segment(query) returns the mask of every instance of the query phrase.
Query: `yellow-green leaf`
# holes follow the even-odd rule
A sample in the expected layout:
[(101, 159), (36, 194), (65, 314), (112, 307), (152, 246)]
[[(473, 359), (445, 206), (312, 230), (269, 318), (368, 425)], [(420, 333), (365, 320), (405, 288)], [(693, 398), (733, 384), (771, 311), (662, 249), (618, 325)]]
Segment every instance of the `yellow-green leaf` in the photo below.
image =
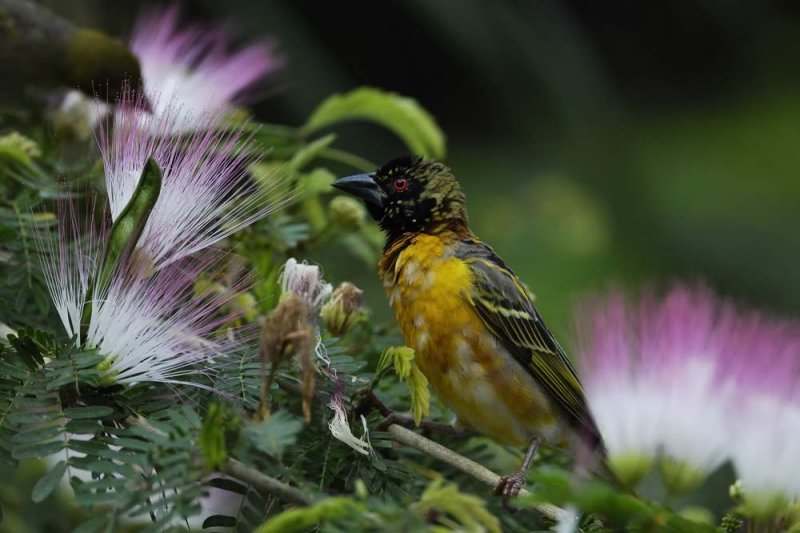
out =
[(442, 478), (437, 478), (431, 482), (423, 492), (419, 501), (412, 505), (412, 510), (421, 516), (426, 517), (434, 513), (440, 518), (440, 523), (451, 530), (476, 533), (483, 532), (499, 533), (501, 531), (499, 519), (489, 512), (484, 501), (476, 496), (460, 492), (455, 484), (446, 484)]
[(348, 497), (331, 497), (323, 500), (309, 507), (292, 509), (283, 512), (272, 518), (258, 528), (255, 533), (291, 533), (297, 531), (306, 531), (325, 520), (341, 518), (353, 513), (361, 513), (364, 509), (364, 505)]

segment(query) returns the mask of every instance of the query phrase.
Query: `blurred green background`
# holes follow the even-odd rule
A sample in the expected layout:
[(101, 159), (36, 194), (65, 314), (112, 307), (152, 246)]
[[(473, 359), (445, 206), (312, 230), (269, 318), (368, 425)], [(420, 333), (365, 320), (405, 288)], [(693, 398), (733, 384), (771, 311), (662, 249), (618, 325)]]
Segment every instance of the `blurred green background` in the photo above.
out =
[[(318, 102), (330, 94), (367, 84), (413, 96), (432, 112), (448, 135), (449, 161), (467, 192), (473, 228), (504, 257), (536, 294), (541, 311), (556, 332), (569, 337), (571, 308), (577, 295), (615, 283), (630, 286), (674, 279), (705, 280), (722, 293), (758, 307), (795, 314), (800, 310), (800, 78), (800, 3), (787, 1), (679, 0), (662, 2), (435, 0), (326, 2), (289, 0), (204, 0), (182, 4), (188, 20), (228, 21), (238, 42), (266, 36), (277, 43), (287, 67), (254, 95), (254, 113), (265, 122), (301, 124)], [(126, 39), (142, 1), (48, 0), (54, 10), (82, 24), (103, 28)], [(390, 314), (373, 269), (345, 254), (331, 253), (323, 262), (332, 281), (350, 279), (366, 289), (369, 305), (386, 318)], [(356, 123), (343, 129), (342, 146), (378, 163), (402, 153), (401, 143), (376, 128)]]

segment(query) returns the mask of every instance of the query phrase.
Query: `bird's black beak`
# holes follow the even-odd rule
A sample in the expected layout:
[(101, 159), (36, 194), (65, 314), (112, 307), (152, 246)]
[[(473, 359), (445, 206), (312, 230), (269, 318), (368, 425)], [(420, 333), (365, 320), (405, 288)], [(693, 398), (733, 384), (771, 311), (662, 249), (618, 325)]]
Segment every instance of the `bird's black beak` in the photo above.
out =
[(368, 173), (363, 173), (340, 178), (332, 184), (335, 188), (358, 197), (364, 200), (371, 215), (376, 219), (380, 219), (382, 215), (384, 206), (384, 194), (380, 187), (374, 178), (374, 174)]

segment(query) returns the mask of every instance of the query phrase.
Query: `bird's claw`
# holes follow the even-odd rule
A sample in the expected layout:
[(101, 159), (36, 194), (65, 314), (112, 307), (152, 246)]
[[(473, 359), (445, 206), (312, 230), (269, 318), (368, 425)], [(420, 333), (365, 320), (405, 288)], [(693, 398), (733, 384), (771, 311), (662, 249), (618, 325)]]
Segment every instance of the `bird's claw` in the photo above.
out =
[(519, 495), (526, 482), (526, 476), (522, 471), (518, 471), (510, 475), (502, 476), (492, 492), (494, 496), (502, 497), (503, 507), (510, 512), (515, 512), (519, 509), (509, 504), (510, 500)]

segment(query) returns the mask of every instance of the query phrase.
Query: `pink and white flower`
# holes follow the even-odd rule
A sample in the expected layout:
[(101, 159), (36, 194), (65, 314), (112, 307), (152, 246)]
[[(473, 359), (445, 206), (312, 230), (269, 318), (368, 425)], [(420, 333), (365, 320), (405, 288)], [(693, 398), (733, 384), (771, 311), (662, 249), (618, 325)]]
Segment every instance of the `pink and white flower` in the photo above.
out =
[[(59, 238), (56, 244), (41, 237), (42, 265), (47, 286), (66, 332), (82, 347), (94, 348), (107, 357), (103, 369), (108, 379), (116, 383), (129, 384), (145, 381), (168, 383), (186, 383), (181, 379), (190, 375), (205, 372), (195, 364), (211, 360), (215, 355), (233, 348), (232, 341), (215, 339), (213, 333), (231, 318), (223, 309), (235, 293), (244, 288), (245, 280), (223, 292), (194, 293), (194, 282), (199, 274), (214, 268), (219, 262), (219, 254), (207, 253), (202, 257), (178, 261), (151, 274), (143, 272), (134, 258), (124, 258), (105, 288), (97, 282), (105, 249), (108, 225), (105, 221), (95, 224), (92, 217), (79, 218), (70, 202), (59, 208)], [(91, 310), (89, 323), (81, 326), (82, 315), (87, 304)]]
[[(150, 101), (154, 117), (158, 122), (164, 114), (171, 114), (170, 133), (184, 133), (207, 127), (206, 115), (222, 116), (241, 100), (261, 79), (281, 66), (281, 61), (275, 53), (274, 46), (265, 42), (254, 43), (232, 52), (228, 37), (223, 29), (198, 25), (179, 27), (179, 12), (176, 6), (168, 9), (156, 9), (144, 13), (137, 22), (130, 41), (131, 50), (139, 57), (142, 74), (144, 92)], [(144, 112), (138, 115), (143, 125), (160, 132), (164, 124), (153, 124)]]
[(800, 454), (797, 449), (800, 438), (800, 326), (785, 321), (771, 320), (755, 313), (738, 322), (736, 334), (730, 337), (731, 350), (737, 354), (729, 363), (737, 385), (729, 415), (730, 455), (740, 483), (747, 511), (755, 516), (773, 516), (780, 513), (789, 502), (800, 500)]
[(672, 287), (662, 300), (647, 294), (635, 305), (616, 292), (590, 306), (589, 313), (578, 318), (579, 352), (588, 403), (607, 446), (610, 464), (624, 481), (635, 483), (655, 461), (660, 462), (666, 483), (675, 491), (693, 487), (724, 462), (732, 460), (753, 513), (778, 513), (780, 506), (800, 497), (800, 455), (796, 451), (800, 436), (800, 329), (797, 325), (738, 308), (729, 302), (721, 301), (705, 288)]
[(219, 116), (203, 115), (197, 118), (198, 130), (177, 138), (169, 135), (174, 119), (173, 110), (168, 110), (151, 124), (156, 131), (146, 131), (140, 128), (135, 118), (139, 114), (130, 103), (133, 97), (127, 94), (123, 99), (112, 129), (108, 125), (100, 132), (99, 141), (103, 159), (106, 186), (112, 218), (116, 219), (133, 195), (148, 157), (153, 157), (162, 169), (163, 175), (161, 192), (138, 244), (157, 268), (162, 267), (214, 244), (271, 213), (282, 205), (287, 198), (279, 194), (268, 184), (255, 182), (248, 176), (248, 168), (257, 158), (242, 131), (235, 128), (218, 129)]
[(628, 303), (619, 293), (612, 293), (606, 301), (593, 307), (588, 320), (583, 320), (579, 327), (581, 338), (580, 354), (588, 402), (608, 449), (610, 463), (627, 481), (634, 482), (644, 475), (653, 461), (660, 460), (666, 483), (676, 490), (686, 489), (701, 481), (728, 458), (730, 436), (727, 423), (728, 409), (733, 391), (725, 364), (725, 340), (730, 333), (731, 321), (725, 317), (730, 313), (727, 305), (718, 303), (707, 290), (675, 287), (660, 301), (649, 295), (642, 298), (638, 305)]

